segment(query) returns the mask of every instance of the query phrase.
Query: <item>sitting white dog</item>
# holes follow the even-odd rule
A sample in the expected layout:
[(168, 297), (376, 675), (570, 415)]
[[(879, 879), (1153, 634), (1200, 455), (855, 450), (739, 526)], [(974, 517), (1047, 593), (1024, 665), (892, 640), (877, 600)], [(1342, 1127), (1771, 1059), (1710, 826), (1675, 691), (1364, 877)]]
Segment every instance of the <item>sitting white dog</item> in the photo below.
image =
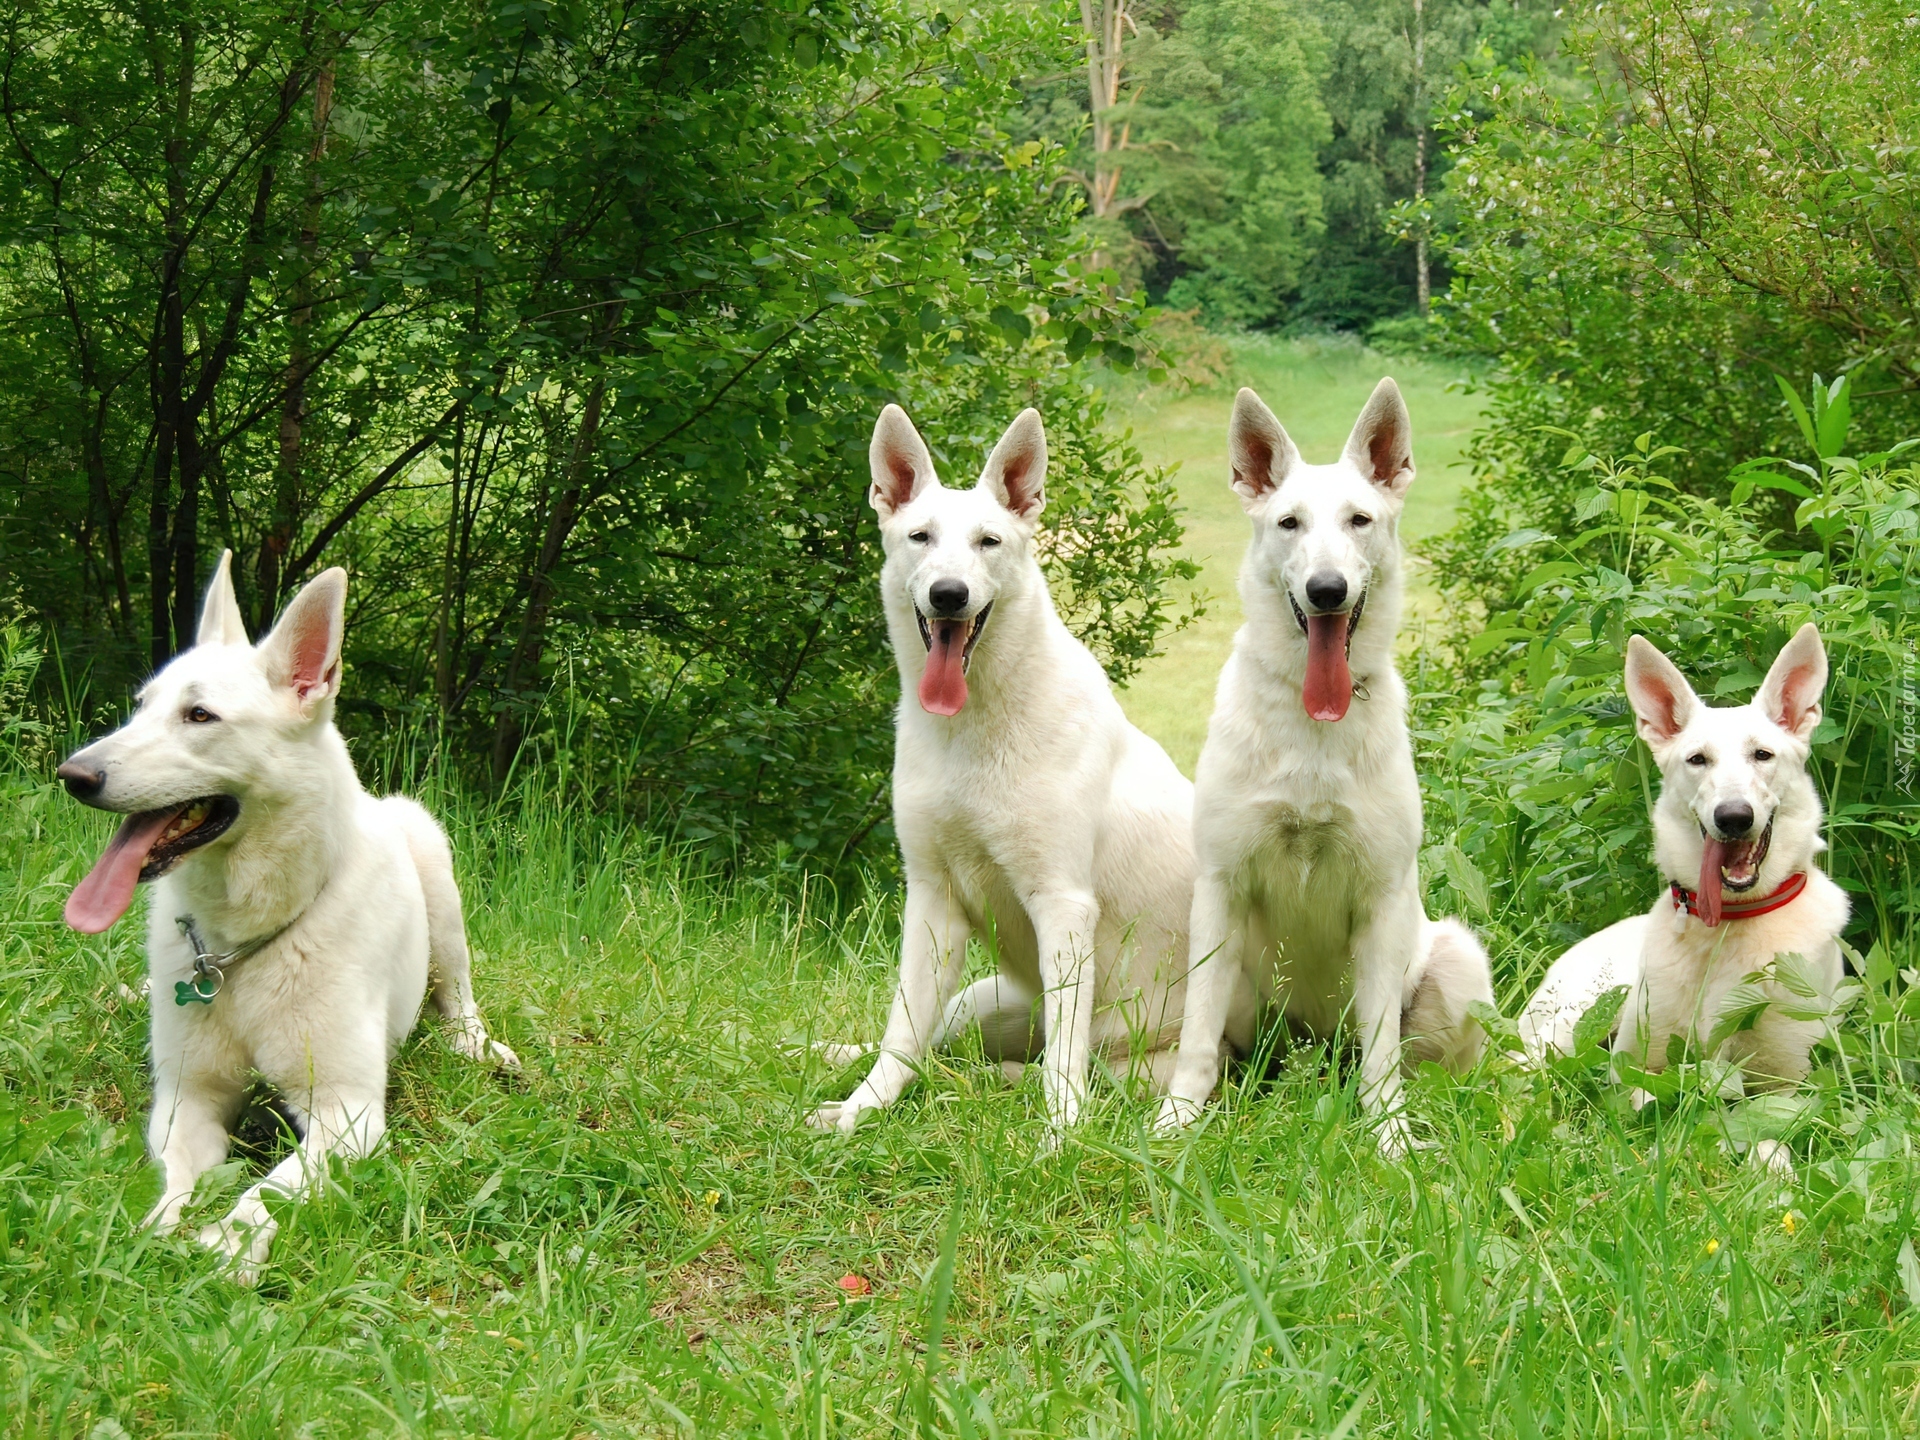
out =
[[(1600, 996), (1622, 985), (1630, 988), (1619, 1015), (1613, 1053), (1650, 1073), (1666, 1067), (1669, 1037), (1683, 1035), (1704, 1051), (1735, 989), (1755, 974), (1770, 974), (1778, 955), (1796, 953), (1821, 991), (1832, 996), (1844, 975), (1838, 940), (1850, 912), (1846, 894), (1813, 863), (1821, 848), (1821, 802), (1806, 768), (1829, 667), (1817, 631), (1808, 623), (1783, 647), (1751, 704), (1717, 709), (1703, 704), (1671, 661), (1641, 636), (1630, 639), (1625, 668), (1627, 693), (1641, 734), (1661, 771), (1663, 788), (1653, 811), (1656, 862), (1669, 887), (1649, 913), (1619, 922), (1577, 944), (1553, 964), (1519, 1021), (1521, 1042), (1534, 1060), (1572, 1052), (1577, 1023)], [(1729, 1083), (1757, 1089), (1788, 1087), (1804, 1079), (1824, 1024), (1790, 1015), (1805, 1003), (1770, 977), (1761, 986), (1771, 1002), (1750, 1026), (1722, 1039), (1717, 1057), (1739, 1066)], [(1755, 1156), (1783, 1173), (1791, 1168), (1784, 1147), (1763, 1141)]]
[(332, 568), (305, 586), (258, 648), (250, 647), (229, 577), (230, 554), (223, 556), (206, 598), (196, 646), (177, 657), (142, 689), (138, 711), (123, 728), (75, 753), (56, 772), (76, 799), (128, 817), (66, 905), (66, 921), (84, 934), (105, 931), (129, 908), (138, 882), (153, 881), (148, 943), (155, 1093), (148, 1142), (164, 1173), (164, 1191), (146, 1219), (149, 1226), (176, 1227), (201, 1175), (226, 1159), (231, 1127), (256, 1076), (272, 1083), (302, 1133), (302, 1143), (199, 1237), (235, 1261), (240, 1279), (254, 1279), (276, 1231), (266, 1195), (302, 1196), (322, 1179), (329, 1155), (351, 1159), (368, 1153), (382, 1137), (388, 1061), (414, 1026), (428, 982), (462, 1055), (515, 1067), (513, 1052), (489, 1039), (472, 997), (461, 903), (446, 837), (422, 807), (403, 797), (375, 800), (364, 792), (332, 717), (338, 687), (347, 575)]

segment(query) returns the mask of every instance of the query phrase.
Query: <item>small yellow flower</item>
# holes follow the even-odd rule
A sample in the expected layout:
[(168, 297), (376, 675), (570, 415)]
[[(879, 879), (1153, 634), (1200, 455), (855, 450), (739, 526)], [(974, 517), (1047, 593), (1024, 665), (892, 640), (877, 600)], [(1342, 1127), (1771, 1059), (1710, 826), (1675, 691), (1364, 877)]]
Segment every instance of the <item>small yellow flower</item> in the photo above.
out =
[(1710, 1256), (1715, 1255), (1721, 1247), (1720, 1242), (1716, 1237), (1708, 1241), (1706, 1245), (1706, 1253)]
[(1795, 1215), (1790, 1211), (1783, 1214), (1782, 1221), (1783, 1228), (1788, 1235), (1794, 1235), (1796, 1227)]
[(706, 1205), (710, 1208), (716, 1208), (720, 1202), (721, 1198), (720, 1192), (715, 1189), (711, 1189), (706, 1192), (704, 1197)]

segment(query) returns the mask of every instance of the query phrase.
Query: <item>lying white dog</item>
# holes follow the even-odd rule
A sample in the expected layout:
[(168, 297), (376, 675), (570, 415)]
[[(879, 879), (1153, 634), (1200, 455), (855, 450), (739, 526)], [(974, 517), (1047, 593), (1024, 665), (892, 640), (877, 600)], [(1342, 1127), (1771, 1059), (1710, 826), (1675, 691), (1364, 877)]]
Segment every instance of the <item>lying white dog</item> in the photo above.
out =
[[(1719, 709), (1703, 704), (1671, 661), (1639, 635), (1629, 641), (1625, 669), (1628, 699), (1663, 781), (1653, 813), (1656, 864), (1670, 887), (1647, 915), (1629, 918), (1587, 938), (1556, 960), (1518, 1022), (1522, 1043), (1534, 1060), (1573, 1052), (1575, 1026), (1596, 1000), (1612, 988), (1628, 986), (1614, 1041), (1615, 1055), (1653, 1073), (1665, 1068), (1669, 1038), (1681, 1034), (1703, 1051), (1735, 986), (1773, 966), (1777, 954), (1798, 953), (1823, 992), (1833, 995), (1844, 973), (1837, 940), (1850, 913), (1846, 894), (1813, 863), (1821, 848), (1821, 803), (1806, 766), (1829, 668), (1817, 631), (1807, 623), (1782, 648), (1752, 703)], [(1752, 1088), (1774, 1088), (1802, 1081), (1823, 1025), (1782, 1013), (1806, 1003), (1769, 979), (1762, 987), (1773, 1001), (1751, 1026), (1723, 1039), (1718, 1058), (1733, 1062)], [(1788, 1168), (1784, 1151), (1770, 1143), (1757, 1148), (1758, 1157), (1780, 1169)]]
[(1239, 580), (1245, 619), (1224, 670), (1197, 776), (1195, 830), (1198, 867), (1190, 938), (1194, 958), (1174, 1079), (1158, 1119), (1161, 1129), (1178, 1127), (1197, 1115), (1221, 1076), (1223, 1037), (1245, 1054), (1262, 1016), (1276, 1011), (1291, 1024), (1320, 1036), (1331, 1035), (1350, 1005), (1360, 1033), (1362, 1102), (1383, 1117), (1380, 1147), (1392, 1156), (1408, 1143), (1399, 1103), (1402, 1065), (1432, 1058), (1460, 1071), (1474, 1063), (1486, 1039), (1468, 1007), (1493, 1000), (1487, 956), (1465, 926), (1425, 917), (1418, 868), (1423, 813), (1405, 717), (1406, 693), (1392, 659), (1402, 599), (1402, 556), (1396, 526), (1413, 473), (1409, 416), (1392, 380), (1382, 380), (1359, 416), (1339, 462), (1307, 466), (1277, 419), (1250, 389), (1240, 390), (1229, 430), (1232, 483), (1254, 531)]
[[(904, 693), (897, 717), (894, 811), (907, 880), (899, 983), (877, 1061), (850, 1098), (820, 1107), (811, 1123), (850, 1131), (864, 1112), (894, 1103), (929, 1052), (977, 1022), (989, 1058), (1022, 1063), (1044, 1049), (1044, 1100), (1055, 1132), (1073, 1123), (1082, 1105), (1092, 1052), (1130, 1054), (1165, 1084), (1168, 1044), (1177, 1025), (1191, 887), (1190, 786), (1158, 744), (1127, 722), (1096, 659), (1060, 622), (1033, 551), (1045, 491), (1046, 443), (1039, 414), (1027, 409), (1009, 426), (971, 490), (944, 488), (925, 444), (901, 408), (889, 404), (876, 425), (871, 448), (871, 501), (880, 518), (885, 555), (881, 591)], [(1000, 973), (955, 993), (969, 935), (993, 927)], [(862, 1046), (826, 1046), (837, 1061), (863, 1053)]]
[(76, 799), (127, 816), (96, 865), (67, 900), (66, 920), (84, 934), (105, 931), (128, 909), (139, 881), (152, 881), (148, 941), (155, 1094), (148, 1142), (164, 1173), (164, 1190), (145, 1223), (176, 1227), (200, 1176), (226, 1158), (231, 1126), (256, 1075), (272, 1083), (302, 1132), (303, 1143), (199, 1237), (237, 1262), (241, 1279), (255, 1277), (277, 1227), (264, 1198), (303, 1195), (324, 1176), (328, 1155), (364, 1156), (384, 1134), (387, 1063), (415, 1023), (429, 980), (456, 1049), (472, 1059), (518, 1065), (511, 1051), (489, 1039), (471, 994), (461, 902), (445, 837), (424, 809), (403, 797), (374, 800), (364, 792), (331, 717), (339, 683), (346, 575), (332, 568), (303, 588), (259, 648), (249, 647), (224, 554), (205, 601), (197, 645), (172, 661), (141, 690), (139, 708), (123, 729), (76, 752), (56, 772)]

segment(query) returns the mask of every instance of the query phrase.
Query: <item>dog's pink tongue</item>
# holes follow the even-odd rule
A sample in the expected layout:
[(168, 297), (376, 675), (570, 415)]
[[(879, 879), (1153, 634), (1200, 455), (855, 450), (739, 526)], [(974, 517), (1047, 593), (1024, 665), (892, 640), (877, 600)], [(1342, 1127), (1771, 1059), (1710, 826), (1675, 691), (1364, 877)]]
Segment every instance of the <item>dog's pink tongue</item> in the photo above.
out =
[(967, 621), (936, 620), (929, 622), (932, 643), (919, 689), (919, 699), (923, 709), (930, 713), (948, 717), (958, 714), (966, 703), (968, 692), (964, 666), (964, 653)]
[(1308, 658), (1303, 693), (1304, 706), (1312, 719), (1323, 721), (1339, 721), (1349, 711), (1352, 695), (1352, 682), (1346, 654), (1346, 635), (1349, 617), (1344, 613), (1308, 616)]
[(179, 808), (133, 814), (127, 817), (92, 870), (71, 892), (63, 914), (68, 926), (82, 933), (95, 934), (107, 930), (130, 906), (142, 867), (156, 840), (180, 812)]
[(1709, 928), (1714, 928), (1720, 923), (1722, 912), (1722, 868), (1726, 862), (1728, 846), (1724, 842), (1705, 836), (1696, 902), (1699, 919)]

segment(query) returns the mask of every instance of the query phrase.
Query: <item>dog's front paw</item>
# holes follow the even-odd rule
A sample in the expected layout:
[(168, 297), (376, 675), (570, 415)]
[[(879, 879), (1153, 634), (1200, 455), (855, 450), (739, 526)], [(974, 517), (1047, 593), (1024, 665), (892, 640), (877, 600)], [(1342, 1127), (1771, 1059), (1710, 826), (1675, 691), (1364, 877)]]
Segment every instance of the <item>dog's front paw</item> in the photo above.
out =
[(1403, 1115), (1389, 1115), (1381, 1121), (1378, 1134), (1378, 1150), (1383, 1159), (1397, 1162), (1417, 1147), (1408, 1122)]
[(230, 1214), (221, 1221), (203, 1226), (195, 1236), (201, 1246), (222, 1256), (229, 1276), (237, 1284), (247, 1287), (257, 1285), (261, 1269), (265, 1263), (276, 1227), (270, 1220), (258, 1223), (248, 1223)]
[(163, 1195), (140, 1222), (140, 1229), (162, 1233), (174, 1231), (180, 1226), (184, 1210), (191, 1198), (191, 1190)]
[(814, 1129), (850, 1134), (858, 1124), (862, 1116), (874, 1107), (860, 1105), (851, 1100), (826, 1102), (816, 1109), (808, 1118), (807, 1124)]
[(521, 1068), (517, 1055), (507, 1046), (489, 1037), (484, 1028), (476, 1024), (453, 1030), (448, 1037), (450, 1046), (463, 1057), (476, 1063), (490, 1064), (517, 1072)]
[(1789, 1147), (1781, 1141), (1769, 1139), (1755, 1141), (1750, 1152), (1750, 1159), (1752, 1163), (1765, 1169), (1790, 1184), (1796, 1180), (1796, 1174)]
[(1154, 1123), (1154, 1131), (1162, 1136), (1179, 1132), (1199, 1118), (1202, 1108), (1201, 1104), (1181, 1096), (1168, 1094), (1163, 1099)]

